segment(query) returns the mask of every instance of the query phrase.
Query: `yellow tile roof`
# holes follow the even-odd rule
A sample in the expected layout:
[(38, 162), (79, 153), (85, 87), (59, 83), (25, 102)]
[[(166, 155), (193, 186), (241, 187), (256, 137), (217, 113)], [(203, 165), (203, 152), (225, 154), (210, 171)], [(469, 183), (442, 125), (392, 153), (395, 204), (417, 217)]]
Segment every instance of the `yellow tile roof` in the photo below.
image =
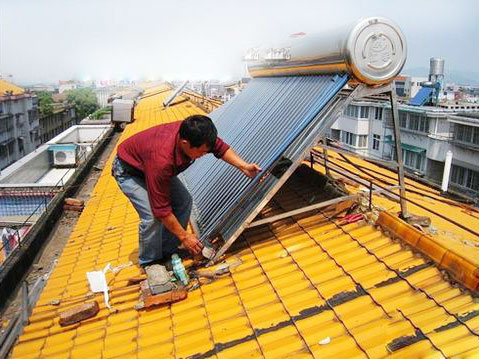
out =
[[(450, 219), (476, 231), (479, 231), (479, 209), (459, 203), (441, 195), (440, 191), (408, 178), (406, 180), (407, 198), (445, 216)], [(433, 227), (437, 230), (432, 236), (445, 247), (462, 255), (479, 267), (479, 237), (436, 215), (411, 203), (407, 203), (408, 210), (411, 214), (431, 217)], [(348, 157), (349, 162), (333, 151), (328, 151), (330, 163), (342, 166), (336, 168), (346, 173), (352, 173), (364, 179), (370, 179), (383, 186), (393, 186), (398, 185), (397, 174), (375, 164), (358, 158)], [(373, 200), (375, 205), (385, 210), (396, 213), (400, 211), (399, 203), (392, 201), (384, 196), (374, 196)], [(315, 167), (319, 172), (325, 173), (324, 166), (319, 162)], [(350, 192), (357, 192), (358, 188), (346, 184), (346, 186)], [(332, 172), (333, 178), (343, 177), (336, 172)]]
[(25, 90), (11, 83), (4, 80), (0, 79), (0, 96), (4, 96), (7, 91), (11, 91), (13, 95), (20, 95), (25, 93)]
[[(133, 308), (139, 299), (138, 285), (128, 285), (128, 280), (143, 275), (138, 267), (138, 215), (110, 176), (113, 152), (30, 318), (30, 322), (14, 348), (12, 358), (246, 358), (380, 358), (388, 356), (400, 358), (477, 358), (479, 354), (479, 304), (469, 295), (445, 281), (442, 274), (433, 264), (401, 247), (400, 243), (389, 238), (373, 225), (365, 222), (345, 224), (331, 216), (331, 211), (302, 215), (247, 230), (231, 249), (225, 260), (231, 264), (231, 272), (190, 292), (186, 300), (171, 305), (137, 311)], [(88, 286), (85, 272), (104, 268), (108, 262), (117, 267), (130, 261), (135, 264), (115, 274), (108, 273), (107, 277), (111, 291), (112, 312), (105, 308), (102, 296), (95, 296), (101, 307), (98, 316), (62, 329), (58, 323), (58, 313), (87, 300)], [(127, 126), (120, 141), (150, 126), (183, 118), (192, 113), (202, 113), (188, 101), (163, 110), (161, 101), (172, 92), (164, 92), (141, 100), (135, 111), (136, 122)], [(320, 192), (309, 178), (294, 175), (262, 212), (265, 217), (307, 204), (312, 195), (321, 196)]]

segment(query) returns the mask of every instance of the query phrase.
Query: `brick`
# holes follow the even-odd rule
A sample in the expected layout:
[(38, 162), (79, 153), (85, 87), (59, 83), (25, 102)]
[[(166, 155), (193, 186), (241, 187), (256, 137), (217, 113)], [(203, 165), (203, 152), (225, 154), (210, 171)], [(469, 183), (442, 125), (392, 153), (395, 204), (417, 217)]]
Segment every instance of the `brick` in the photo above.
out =
[(66, 205), (75, 206), (79, 206), (83, 207), (84, 205), (84, 201), (82, 200), (77, 199), (73, 198), (67, 198), (64, 200), (64, 204)]
[(188, 293), (186, 289), (184, 288), (175, 289), (161, 294), (153, 295), (148, 287), (147, 281), (145, 279), (140, 285), (141, 289), (140, 302), (136, 309), (147, 308), (156, 305), (164, 304), (179, 301), (187, 298)]
[(66, 205), (67, 204), (63, 205), (63, 210), (68, 211), (73, 211), (82, 212), (84, 207), (82, 206), (78, 206)]
[(99, 308), (98, 304), (95, 300), (94, 302), (86, 303), (82, 305), (72, 308), (64, 312), (60, 313), (60, 319), (59, 324), (62, 326), (67, 326), (95, 316), (99, 312)]

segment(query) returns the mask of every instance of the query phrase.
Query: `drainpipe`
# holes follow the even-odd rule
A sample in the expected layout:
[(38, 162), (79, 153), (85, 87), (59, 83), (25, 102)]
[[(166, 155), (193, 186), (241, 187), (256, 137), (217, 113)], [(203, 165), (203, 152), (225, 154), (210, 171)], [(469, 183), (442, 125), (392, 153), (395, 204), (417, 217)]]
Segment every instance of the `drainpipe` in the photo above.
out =
[(444, 167), (442, 183), (442, 192), (447, 192), (448, 188), (449, 181), (451, 168), (452, 162), (452, 158), (453, 154), (452, 151), (448, 150), (446, 154), (446, 157)]

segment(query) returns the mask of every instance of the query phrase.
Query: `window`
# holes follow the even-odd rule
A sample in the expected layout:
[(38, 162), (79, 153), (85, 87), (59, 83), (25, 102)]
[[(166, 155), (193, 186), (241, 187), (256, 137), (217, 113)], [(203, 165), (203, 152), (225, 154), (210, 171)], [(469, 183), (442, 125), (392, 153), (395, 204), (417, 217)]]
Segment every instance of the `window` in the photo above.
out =
[(415, 114), (411, 114), (409, 119), (409, 123), (407, 128), (411, 130), (418, 131), (419, 129), (419, 122), (420, 118), (419, 116)]
[(342, 142), (351, 146), (355, 146), (356, 144), (356, 135), (346, 131), (343, 131), (342, 134)]
[(7, 131), (11, 131), (14, 127), (14, 117), (15, 116), (11, 115), (6, 119), (6, 127)]
[(32, 125), (33, 123), (37, 118), (36, 113), (37, 115), (36, 111), (30, 110), (28, 110), (28, 116), (29, 124)]
[(336, 140), (340, 140), (340, 132), (342, 131), (335, 129), (331, 129), (331, 138)]
[(423, 116), (420, 117), (419, 126), (419, 131), (422, 132), (428, 133), (429, 131), (429, 120), (427, 117)]
[(383, 108), (377, 107), (375, 109), (375, 113), (374, 118), (377, 120), (382, 120), (383, 112)]
[(361, 106), (360, 109), (360, 116), (358, 117), (363, 118), (369, 118), (369, 107), (367, 106)]
[(0, 145), (0, 159), (2, 159), (3, 161), (3, 159), (8, 157), (8, 155), (7, 146), (3, 145)]
[(420, 171), (423, 171), (423, 169), (425, 161), (425, 157), (424, 152), (420, 153), (415, 152), (403, 149), (402, 152), (404, 165), (407, 167)]
[(357, 135), (346, 131), (342, 131), (341, 141), (346, 144), (350, 146), (353, 146), (362, 148), (366, 148), (367, 146), (367, 135)]
[(479, 191), (479, 172), (470, 169), (455, 165), (452, 165), (451, 182), (464, 187), (471, 189), (475, 191)]
[(363, 148), (367, 147), (367, 135), (360, 135), (356, 136), (358, 137), (358, 147)]
[(21, 154), (24, 154), (24, 142), (23, 138), (18, 138), (18, 149)]
[(381, 139), (380, 135), (373, 134), (373, 142), (372, 146), (373, 150), (379, 151), (380, 137)]
[(406, 128), (407, 126), (407, 114), (405, 112), (401, 111), (399, 111), (399, 126), (402, 128)]
[(427, 117), (418, 115), (419, 114), (410, 114), (409, 118), (409, 122), (407, 128), (411, 130), (416, 131), (427, 133), (429, 132), (429, 120)]
[(383, 112), (383, 119), (388, 123), (392, 123), (392, 111), (389, 109), (384, 109)]
[(401, 97), (405, 97), (406, 95), (404, 87), (401, 87), (397, 86), (396, 89), (396, 94)]
[(346, 109), (346, 111), (345, 111), (347, 116), (355, 118), (358, 118), (358, 106), (353, 105), (349, 105)]
[(478, 145), (479, 145), (479, 129), (478, 127), (466, 126), (468, 125), (455, 124), (454, 127), (454, 138), (459, 141), (473, 144)]

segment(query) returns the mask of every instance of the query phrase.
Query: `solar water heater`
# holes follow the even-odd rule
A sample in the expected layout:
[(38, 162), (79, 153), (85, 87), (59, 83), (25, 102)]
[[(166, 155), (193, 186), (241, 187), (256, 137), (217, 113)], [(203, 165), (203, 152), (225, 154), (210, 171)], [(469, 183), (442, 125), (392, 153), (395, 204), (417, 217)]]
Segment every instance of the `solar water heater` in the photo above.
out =
[[(406, 58), (406, 45), (404, 37), (397, 25), (387, 19), (377, 17), (360, 20), (351, 26), (335, 31), (314, 35), (293, 36), (280, 48), (252, 49), (249, 53), (248, 71), (253, 78), (245, 89), (233, 99), (210, 114), (218, 130), (219, 136), (233, 148), (245, 161), (258, 163), (263, 171), (254, 179), (248, 178), (235, 168), (210, 156), (198, 161), (182, 174), (181, 178), (193, 197), (192, 225), (202, 243), (218, 239), (220, 246), (213, 260), (218, 259), (229, 247), (291, 175), (309, 151), (354, 98), (371, 93), (385, 84), (389, 84), (402, 68)], [(338, 93), (348, 83), (356, 89), (348, 96), (342, 96)]]

